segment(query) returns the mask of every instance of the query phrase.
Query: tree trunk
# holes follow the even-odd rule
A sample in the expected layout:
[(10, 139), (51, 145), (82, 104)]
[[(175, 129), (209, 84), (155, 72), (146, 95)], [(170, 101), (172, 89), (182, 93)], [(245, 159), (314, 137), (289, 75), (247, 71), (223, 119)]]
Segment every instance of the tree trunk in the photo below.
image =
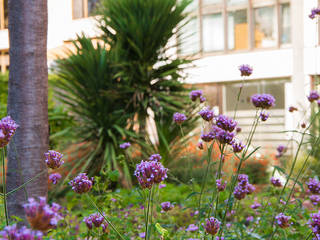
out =
[[(9, 0), (8, 4), (9, 14), (10, 71), (9, 76), (8, 113), (19, 125), (15, 135), (8, 147), (7, 191), (10, 191), (46, 169), (44, 154), (48, 148), (48, 80), (47, 57), (47, 23), (48, 19), (47, 0)], [(28, 197), (47, 196), (47, 173), (45, 173), (26, 186), (25, 189), (20, 190), (8, 196), (8, 208), (10, 216), (18, 216), (24, 218), (24, 213), (22, 205)]]

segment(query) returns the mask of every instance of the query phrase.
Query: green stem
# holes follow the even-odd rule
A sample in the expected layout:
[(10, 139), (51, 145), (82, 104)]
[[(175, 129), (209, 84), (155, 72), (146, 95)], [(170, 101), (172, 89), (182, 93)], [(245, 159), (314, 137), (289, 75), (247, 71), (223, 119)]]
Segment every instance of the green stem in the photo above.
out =
[(125, 240), (124, 238), (115, 227), (112, 223), (103, 213), (98, 207), (88, 193), (87, 195), (86, 195), (91, 203), (94, 207), (107, 222), (120, 238), (120, 239)]
[(151, 197), (152, 188), (147, 190), (149, 191), (148, 193), (148, 197), (147, 208), (146, 219), (145, 234), (145, 240), (149, 239), (148, 238), (148, 230), (149, 216), (149, 212)]
[(152, 234), (152, 230), (153, 218), (153, 210), (154, 206), (153, 208), (154, 196), (154, 187), (152, 187), (151, 192), (151, 207), (150, 222), (149, 234), (148, 239), (149, 239)]
[(36, 175), (36, 176), (28, 180), (28, 181), (16, 188), (7, 193), (7, 195), (9, 195), (19, 190), (24, 187), (28, 184), (33, 181), (40, 176), (45, 173), (47, 173), (47, 169), (44, 170)]
[(6, 188), (6, 180), (5, 163), (5, 150), (3, 146), (2, 151), (1, 157), (2, 161), (2, 171), (3, 179), (2, 177), (3, 183), (3, 196), (4, 208), (6, 223), (7, 227), (9, 224), (9, 220), (7, 206), (7, 201), (6, 197), (7, 199)]
[(245, 79), (243, 77), (242, 85), (241, 85), (237, 96), (236, 107), (235, 105), (234, 115), (233, 119), (235, 120), (236, 119), (236, 115), (237, 111), (240, 98), (241, 93), (243, 88), (244, 82)]

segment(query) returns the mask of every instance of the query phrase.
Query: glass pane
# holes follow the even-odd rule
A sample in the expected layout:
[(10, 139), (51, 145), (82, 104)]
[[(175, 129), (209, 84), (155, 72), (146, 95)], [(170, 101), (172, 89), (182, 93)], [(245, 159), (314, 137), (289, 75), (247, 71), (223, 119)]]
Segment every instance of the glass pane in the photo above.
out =
[(243, 9), (232, 12), (228, 12), (228, 48), (232, 50), (247, 49), (248, 49), (248, 30), (247, 13), (247, 9)]
[(194, 0), (186, 7), (185, 11), (187, 12), (191, 12), (194, 11), (198, 8), (199, 4), (199, 0)]
[(4, 27), (7, 28), (8, 28), (8, 0), (4, 0)]
[(224, 1), (220, 0), (203, 0), (203, 4), (205, 5), (214, 4), (220, 4)]
[(84, 16), (84, 7), (83, 0), (73, 0), (73, 19), (83, 18)]
[(100, 0), (88, 0), (88, 15), (91, 16), (96, 15), (95, 10)]
[(258, 8), (254, 9), (254, 23), (255, 29), (254, 33), (255, 41), (255, 47), (271, 47), (276, 46), (276, 29), (275, 12), (275, 8), (273, 7), (260, 7), (262, 8)]
[(281, 43), (290, 43), (291, 41), (291, 19), (290, 8), (290, 4), (288, 3), (286, 4), (281, 4)]
[(285, 108), (285, 101), (284, 86), (284, 82), (280, 82), (274, 81), (276, 82), (264, 82), (262, 86), (262, 92), (260, 93), (266, 93), (271, 94), (274, 96), (276, 100), (275, 105), (272, 109), (281, 109)]
[(181, 35), (179, 38), (179, 42), (180, 44), (179, 49), (179, 53), (183, 55), (187, 55), (192, 54), (199, 52), (200, 48), (200, 42), (198, 18), (192, 18), (181, 30)]
[(228, 5), (232, 5), (247, 4), (248, 2), (248, 0), (228, 0), (227, 4), (228, 2)]
[(224, 26), (221, 12), (217, 14), (215, 14), (203, 16), (203, 51), (207, 52), (214, 51), (223, 50), (224, 48)]
[[(248, 83), (243, 86), (242, 93), (239, 100), (238, 106), (238, 110), (250, 110), (252, 109), (251, 96), (257, 93), (258, 93), (258, 83)], [(241, 88), (242, 83), (237, 83), (239, 84), (230, 84), (226, 85), (226, 110), (229, 111), (234, 111), (235, 109), (235, 103), (237, 100), (237, 95), (238, 97), (240, 86)]]

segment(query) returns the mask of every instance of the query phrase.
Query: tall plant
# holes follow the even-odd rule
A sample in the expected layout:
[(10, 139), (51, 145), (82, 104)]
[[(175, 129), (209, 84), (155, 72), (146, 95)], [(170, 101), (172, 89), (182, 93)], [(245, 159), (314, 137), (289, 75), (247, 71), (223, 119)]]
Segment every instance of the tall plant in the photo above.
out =
[[(71, 130), (80, 145), (79, 150), (84, 154), (80, 159), (76, 157), (75, 162), (70, 163), (73, 169), (77, 168), (81, 172), (87, 169), (90, 174), (97, 174), (102, 167), (107, 166), (108, 169), (119, 168), (116, 158), (119, 142), (125, 136), (131, 135), (126, 129), (127, 125), (127, 120), (131, 115), (125, 111), (126, 104), (121, 93), (122, 84), (117, 79), (113, 59), (112, 52), (107, 50), (105, 44), (97, 44), (96, 47), (91, 40), (83, 36), (74, 41), (75, 52), (67, 51), (68, 58), (58, 60), (55, 70), (57, 75), (61, 80), (58, 84), (58, 89), (57, 94), (60, 99), (68, 108), (70, 112), (74, 117), (77, 125)], [(76, 150), (74, 153), (79, 154)]]
[(115, 52), (118, 69), (117, 75), (124, 83), (123, 87), (129, 99), (127, 110), (138, 114), (139, 128), (141, 133), (145, 133), (147, 112), (149, 107), (155, 114), (155, 118), (158, 118), (161, 112), (175, 111), (183, 109), (185, 95), (182, 93), (186, 90), (180, 80), (184, 77), (180, 74), (183, 69), (190, 61), (178, 58), (167, 53), (173, 48), (177, 46), (174, 36), (177, 36), (182, 26), (181, 22), (187, 17), (185, 9), (191, 1), (187, 0), (178, 1), (176, 0), (152, 0), (148, 1), (142, 0), (103, 0), (98, 12), (102, 15), (98, 20), (99, 26), (103, 33), (102, 38), (111, 48)]

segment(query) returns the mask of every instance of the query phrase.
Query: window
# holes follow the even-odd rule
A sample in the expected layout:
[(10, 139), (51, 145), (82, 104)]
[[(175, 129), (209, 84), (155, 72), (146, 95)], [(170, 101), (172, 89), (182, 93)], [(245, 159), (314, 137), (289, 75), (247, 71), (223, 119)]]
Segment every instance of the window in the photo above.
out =
[[(233, 51), (259, 48), (280, 47), (281, 44), (287, 44), (291, 43), (291, 25), (290, 0), (200, 0), (194, 0), (189, 7), (192, 17), (199, 19), (199, 24), (194, 22), (192, 31), (198, 33), (197, 40), (193, 39), (194, 45), (197, 41), (198, 46), (189, 45), (192, 49), (185, 50), (180, 47), (180, 52), (193, 52), (198, 49), (199, 53), (211, 53), (219, 51)], [(184, 30), (190, 33), (190, 29), (185, 28)], [(196, 25), (198, 29), (193, 29)]]
[(182, 33), (184, 33), (180, 36), (179, 41), (180, 41), (179, 46), (179, 53), (183, 55), (190, 55), (199, 52), (200, 48), (199, 41), (200, 43), (198, 20), (197, 18), (192, 18), (187, 24), (183, 26)]
[(94, 15), (96, 7), (99, 2), (99, 0), (72, 0), (73, 18), (74, 19), (84, 18), (90, 16)]
[(223, 50), (224, 48), (224, 31), (222, 15), (221, 13), (216, 13), (218, 14), (215, 14), (203, 16), (203, 32), (202, 30), (203, 36), (203, 51), (206, 52)]
[(228, 13), (228, 49), (233, 50), (248, 49), (249, 45), (248, 32), (247, 11), (247, 9), (239, 9), (241, 10), (236, 10)]
[(7, 29), (8, 27), (8, 0), (4, 0), (2, 1), (0, 0), (0, 29)]
[(281, 10), (281, 15), (280, 13), (281, 19), (281, 43), (283, 44), (290, 43), (291, 41), (291, 24), (290, 26), (291, 18), (290, 7), (289, 3), (285, 3), (287, 4), (281, 4), (280, 8)]

